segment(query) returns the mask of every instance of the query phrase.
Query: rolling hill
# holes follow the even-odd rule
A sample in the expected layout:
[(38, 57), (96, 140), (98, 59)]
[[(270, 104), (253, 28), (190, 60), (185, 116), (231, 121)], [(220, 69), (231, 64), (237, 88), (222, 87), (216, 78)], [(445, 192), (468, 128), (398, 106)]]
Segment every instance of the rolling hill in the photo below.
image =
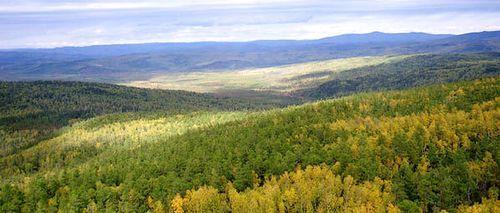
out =
[[(248, 68), (258, 68), (330, 59), (366, 56), (376, 56), (392, 54), (435, 53), (465, 53), (489, 51), (494, 52), (499, 50), (499, 43), (500, 37), (498, 32), (488, 32), (474, 33), (454, 36), (448, 35), (435, 35), (419, 33), (392, 34), (376, 32), (367, 34), (337, 36), (318, 40), (297, 41), (289, 40), (242, 42), (219, 42), (173, 43), (117, 45), (30, 50), (0, 51), (0, 79), (7, 80), (45, 80), (49, 79), (68, 80), (109, 82), (115, 83), (136, 80), (146, 80), (157, 74), (175, 72), (184, 72), (214, 70), (228, 70)], [(29, 56), (24, 59), (14, 60), (18, 58), (23, 58), (24, 53)], [(53, 55), (49, 60), (45, 55)], [(75, 60), (77, 56), (81, 57)]]
[(227, 71), (213, 71), (161, 74), (145, 81), (132, 81), (123, 85), (150, 88), (173, 89), (203, 92), (227, 93), (229, 91), (266, 91), (271, 93), (315, 99), (338, 96), (360, 92), (408, 88), (436, 83), (452, 82), (500, 75), (500, 53), (476, 53), (474, 54), (427, 54), (388, 56), (360, 57), (311, 62), (280, 66), (265, 68), (247, 69)]
[(1, 146), (0, 156), (11, 154), (32, 146), (42, 140), (53, 137), (60, 128), (79, 121), (102, 115), (132, 112), (143, 113), (136, 116), (143, 116), (147, 113), (172, 114), (184, 113), (203, 110), (208, 111), (227, 111), (264, 109), (296, 103), (296, 100), (281, 98), (239, 99), (182, 91), (175, 91), (144, 89), (97, 83), (49, 81), (37, 81), (33, 82), (0, 82), (0, 136)]
[(427, 43), (423, 43), (416, 45), (408, 45), (406, 48), (410, 51), (426, 52), (439, 53), (466, 53), (489, 52), (498, 52), (500, 47), (500, 31), (493, 31), (489, 32), (481, 32), (464, 34), (441, 39), (432, 40)]
[(285, 93), (300, 89), (308, 88), (316, 86), (323, 82), (328, 80), (329, 76), (335, 73), (347, 71), (356, 68), (381, 64), (401, 60), (408, 56), (381, 56), (379, 57), (358, 57), (343, 59), (337, 59), (288, 65), (272, 67), (224, 71), (225, 70), (190, 72), (180, 72), (155, 75), (153, 78), (142, 81), (133, 81), (125, 83), (123, 85), (148, 88), (171, 89), (183, 90), (199, 92), (214, 92), (221, 93), (236, 90), (261, 91), (268, 91), (278, 93)]
[(500, 82), (498, 77), (465, 82), (437, 85), (408, 90), (360, 94), (280, 109), (257, 112), (200, 112), (174, 115), (156, 114), (133, 116), (125, 114), (106, 115), (77, 123), (64, 129), (61, 134), (17, 153), (1, 158), (0, 169), (3, 179), (0, 188), (0, 207), (2, 211), (142, 211), (218, 211), (348, 211), (463, 211), (475, 209), (495, 210), (497, 200), (496, 175), (498, 171)]
[[(387, 33), (349, 34), (314, 40), (291, 40), (234, 42), (156, 43), (0, 51), (0, 80), (0, 97), (0, 212), (324, 212), (499, 212), (498, 170), (500, 139), (500, 31), (451, 35), (437, 35), (421, 33)], [(54, 79), (70, 81), (48, 81)]]
[[(361, 67), (342, 72), (331, 73), (327, 81), (316, 87), (295, 91), (296, 95), (308, 97), (315, 99), (330, 97), (335, 97), (362, 92), (390, 90), (416, 87), (440, 83), (453, 82), (480, 78), (490, 76), (500, 76), (500, 53), (481, 53), (479, 54), (455, 54), (433, 55), (415, 55), (388, 63)], [(309, 78), (309, 76), (298, 77), (301, 78)]]
[(197, 42), (175, 43), (156, 43), (134, 44), (122, 44), (100, 45), (77, 47), (63, 47), (48, 49), (20, 49), (15, 52), (26, 52), (49, 55), (51, 54), (68, 55), (76, 55), (90, 57), (107, 57), (146, 53), (191, 53), (194, 51), (203, 51), (207, 49), (217, 49), (247, 51), (268, 50), (271, 48), (295, 47), (313, 44), (327, 44), (332, 43), (337, 44), (356, 44), (379, 43), (389, 42), (394, 44), (403, 43), (423, 42), (452, 37), (454, 35), (448, 34), (407, 33), (391, 33), (374, 32), (365, 34), (347, 34), (329, 37), (316, 40), (262, 40), (246, 42)]
[[(360, 92), (401, 89), (438, 83), (451, 82), (500, 75), (498, 52), (475, 54), (414, 55), (367, 57), (340, 59), (272, 67), (231, 71), (215, 71), (180, 73), (161, 75), (146, 81), (135, 81), (124, 84), (130, 86), (193, 91), (198, 92), (214, 92), (218, 94), (200, 94), (189, 92), (142, 89), (104, 84), (73, 82), (46, 82), (42, 81), (30, 82), (0, 82), (0, 97), (2, 116), (0, 116), (0, 137), (3, 141), (1, 156), (9, 155), (30, 147), (44, 140), (58, 136), (60, 128), (73, 123), (100, 115), (129, 112), (160, 112), (170, 114), (183, 113), (204, 110), (226, 110), (263, 109), (301, 103), (304, 99), (309, 100), (343, 96)], [(144, 116), (144, 113), (135, 116)]]

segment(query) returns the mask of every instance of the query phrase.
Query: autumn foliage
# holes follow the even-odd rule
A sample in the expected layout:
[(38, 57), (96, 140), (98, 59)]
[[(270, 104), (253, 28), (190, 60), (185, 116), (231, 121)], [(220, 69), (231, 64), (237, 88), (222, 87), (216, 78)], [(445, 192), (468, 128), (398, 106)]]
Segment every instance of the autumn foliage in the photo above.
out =
[(0, 211), (9, 212), (57, 211), (68, 212), (170, 212), (428, 212), (498, 212), (498, 167), (500, 148), (500, 78), (489, 78), (475, 81), (436, 85), (408, 90), (361, 94), (281, 109), (255, 112), (208, 112), (177, 115), (158, 115), (131, 117), (127, 114), (100, 117), (78, 123), (65, 129), (60, 135), (1, 159)]

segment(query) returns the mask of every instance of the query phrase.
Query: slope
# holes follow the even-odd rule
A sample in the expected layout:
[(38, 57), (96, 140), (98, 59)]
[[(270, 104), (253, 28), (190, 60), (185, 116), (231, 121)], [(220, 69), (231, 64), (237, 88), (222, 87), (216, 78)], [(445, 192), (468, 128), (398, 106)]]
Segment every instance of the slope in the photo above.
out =
[[(323, 83), (316, 87), (312, 88), (308, 88), (294, 92), (295, 95), (308, 97), (316, 99), (330, 97), (336, 97), (361, 92), (401, 89), (429, 85), (437, 83), (455, 82), (462, 80), (467, 80), (490, 76), (496, 76), (500, 75), (500, 53), (482, 53), (480, 54), (472, 54), (414, 55), (386, 63), (369, 66), (365, 66), (341, 72), (331, 73), (327, 79)], [(310, 77), (306, 75), (297, 77), (307, 79)]]
[[(261, 182), (273, 175), (280, 175), (299, 166), (327, 164), (340, 177), (351, 178), (344, 183), (351, 183), (360, 189), (355, 193), (372, 190), (377, 196), (363, 195), (377, 200), (381, 181), (388, 184), (383, 190), (385, 207), (396, 207), (403, 210), (422, 209), (427, 211), (452, 210), (463, 204), (471, 205), (492, 193), (492, 199), (496, 199), (495, 175), (498, 170), (500, 81), (497, 77), (474, 81), (440, 85), (403, 91), (362, 94), (295, 107), (257, 113), (235, 120), (201, 129), (193, 129), (179, 136), (162, 136), (160, 132), (141, 138), (142, 129), (128, 129), (127, 133), (138, 146), (111, 146), (82, 162), (74, 164), (64, 162), (76, 155), (93, 155), (92, 150), (99, 149), (100, 138), (82, 143), (79, 137), (68, 131), (70, 139), (62, 141), (62, 145), (85, 144), (89, 149), (72, 148), (72, 152), (56, 150), (47, 156), (43, 153), (35, 158), (45, 167), (2, 186), (0, 196), (3, 209), (17, 210), (21, 208), (25, 210), (98, 211), (144, 211), (171, 207), (190, 208), (182, 203), (170, 202), (177, 193), (207, 185), (221, 192), (230, 184), (233, 188), (229, 191), (241, 193), (249, 187), (258, 190)], [(217, 202), (209, 202), (214, 190), (197, 192), (197, 204), (209, 203), (212, 208)], [(13, 170), (4, 157), (2, 174), (5, 178), (10, 172), (19, 170), (25, 162), (20, 159), (14, 161), (19, 167)], [(303, 202), (314, 210), (319, 209), (320, 197), (309, 202), (305, 196)], [(105, 134), (113, 138), (122, 134), (119, 127)], [(35, 149), (25, 151), (25, 156), (38, 155)], [(373, 187), (361, 184), (365, 181), (373, 182)], [(244, 205), (248, 200), (242, 196), (240, 204)], [(264, 196), (260, 205), (268, 201)]]
[(153, 112), (158, 111), (167, 114), (174, 114), (182, 112), (189, 112), (203, 110), (234, 110), (259, 109), (284, 105), (288, 103), (279, 103), (280, 99), (272, 100), (258, 99), (260, 101), (218, 97), (208, 94), (203, 94), (181, 91), (174, 91), (143, 89), (106, 84), (94, 83), (47, 81), (38, 81), (34, 82), (0, 82), (0, 135), (1, 147), (0, 156), (5, 156), (31, 146), (44, 139), (52, 137), (55, 130), (81, 120), (105, 114), (128, 112)]
[(432, 41), (415, 44), (406, 46), (407, 50), (411, 52), (421, 52), (444, 53), (467, 53), (490, 52), (500, 52), (500, 31), (486, 31), (484, 32), (468, 33), (466, 34), (458, 35), (446, 38), (432, 40)]

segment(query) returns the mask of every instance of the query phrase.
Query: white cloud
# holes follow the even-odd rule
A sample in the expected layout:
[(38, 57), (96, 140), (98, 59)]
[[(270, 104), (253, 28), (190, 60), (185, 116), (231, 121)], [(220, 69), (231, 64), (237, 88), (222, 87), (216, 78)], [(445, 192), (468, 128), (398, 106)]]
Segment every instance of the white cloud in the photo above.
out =
[(98, 10), (113, 10), (136, 9), (196, 8), (245, 7), (262, 7), (280, 5), (327, 5), (335, 8), (339, 10), (373, 10), (409, 7), (431, 6), (444, 5), (451, 7), (459, 5), (469, 5), (492, 4), (498, 2), (494, 0), (393, 0), (353, 0), (349, 1), (343, 0), (144, 0), (140, 1), (134, 0), (0, 0), (0, 12), (44, 12), (67, 11)]
[(280, 4), (293, 4), (308, 1), (300, 0), (153, 0), (137, 1), (133, 0), (111, 1), (36, 1), (21, 1), (13, 3), (12, 1), (4, 2), (0, 1), (0, 12), (44, 12), (86, 10), (113, 10), (134, 9), (138, 9), (183, 8), (194, 7), (239, 6), (254, 6)]
[[(116, 43), (176, 42), (202, 41), (243, 41), (265, 39), (313, 39), (347, 33), (363, 33), (375, 31), (392, 32), (418, 32), (459, 34), (468, 32), (488, 30), (500, 30), (500, 4), (482, 0), (477, 1), (473, 4), (468, 1), (436, 1), (425, 0), (421, 5), (416, 1), (403, 0), (373, 1), (366, 6), (366, 0), (350, 1), (289, 0), (265, 1), (261, 0), (213, 1), (188, 1), (174, 0), (161, 7), (167, 1), (126, 1), (119, 5), (114, 1), (73, 1), (72, 6), (67, 6), (67, 1), (56, 0), (34, 1), (21, 0), (19, 5), (44, 4), (45, 8), (37, 10), (58, 10), (49, 12), (25, 12), (31, 10), (28, 6), (21, 12), (12, 12), (18, 10), (11, 7), (8, 12), (0, 12), (0, 48), (34, 47), (77, 46)], [(0, 0), (0, 8), (10, 5)], [(76, 5), (81, 6), (84, 10), (76, 10)]]

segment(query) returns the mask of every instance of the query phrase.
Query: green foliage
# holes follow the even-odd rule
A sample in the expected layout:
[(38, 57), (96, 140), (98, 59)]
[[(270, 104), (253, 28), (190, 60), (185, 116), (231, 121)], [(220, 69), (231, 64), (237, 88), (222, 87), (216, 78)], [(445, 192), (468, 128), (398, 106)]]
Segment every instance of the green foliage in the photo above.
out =
[(0, 82), (0, 110), (2, 114), (0, 122), (0, 126), (7, 126), (12, 129), (22, 129), (31, 127), (52, 125), (63, 126), (67, 125), (69, 119), (76, 119), (87, 118), (102, 114), (142, 111), (157, 111), (182, 112), (198, 110), (217, 109), (236, 110), (266, 107), (265, 104), (254, 103), (233, 99), (215, 97), (211, 95), (180, 91), (152, 90), (119, 86), (108, 84), (73, 82), (42, 81), (34, 82)]
[(294, 172), (282, 174), (277, 180), (273, 175), (265, 183), (250, 190), (238, 192), (230, 182), (222, 194), (212, 187), (202, 187), (197, 190), (189, 190), (183, 198), (176, 196), (171, 203), (172, 212), (399, 212), (397, 207), (393, 205), (394, 197), (391, 193), (391, 186), (390, 182), (377, 179), (359, 184), (355, 183), (351, 176), (342, 177), (335, 174), (333, 170), (326, 166), (309, 166), (305, 169), (298, 169)]
[(5, 212), (19, 212), (21, 207), (23, 203), (23, 199), (24, 197), (22, 192), (16, 187), (7, 184), (0, 187), (0, 211)]
[(500, 53), (483, 53), (481, 54), (456, 54), (434, 55), (418, 55), (407, 57), (402, 60), (371, 66), (367, 66), (346, 71), (332, 74), (330, 80), (316, 88), (297, 92), (297, 94), (315, 98), (336, 97), (361, 92), (399, 89), (416, 87), (439, 83), (455, 82), (462, 80), (468, 80), (491, 76), (496, 76), (500, 75)]
[(38, 81), (34, 82), (0, 82), (0, 142), (0, 157), (15, 153), (20, 150), (30, 147), (41, 141), (56, 135), (54, 130), (85, 119), (105, 114), (129, 112), (161, 112), (165, 114), (173, 114), (204, 110), (239, 110), (268, 108), (284, 104), (280, 102), (262, 100), (240, 99), (217, 97), (212, 95), (181, 91), (173, 91), (142, 89), (108, 84), (73, 82), (47, 81)]
[(197, 113), (170, 115), (163, 113), (126, 113), (101, 116), (75, 124), (71, 128), (67, 128), (55, 137), (44, 141), (33, 147), (5, 157), (0, 162), (0, 174), (7, 176), (11, 179), (16, 177), (15, 174), (27, 174), (42, 171), (52, 170), (64, 167), (78, 165), (101, 155), (111, 155), (119, 150), (125, 149), (128, 150), (136, 149), (142, 145), (175, 136), (184, 134), (189, 131), (211, 127), (220, 124), (242, 119), (249, 116), (249, 113), (241, 112), (197, 112)]
[[(474, 81), (439, 85), (403, 91), (362, 94), (299, 106), (254, 113), (198, 113), (169, 117), (155, 116), (129, 120), (128, 115), (95, 118), (69, 127), (59, 136), (19, 153), (15, 161), (11, 156), (2, 158), (2, 177), (17, 176), (3, 181), (1, 198), (19, 197), (22, 202), (2, 202), (5, 209), (22, 209), (26, 211), (144, 211), (187, 210), (199, 211), (210, 210), (225, 211), (236, 208), (233, 201), (242, 206), (257, 202), (260, 209), (280, 204), (294, 211), (318, 210), (324, 208), (383, 211), (393, 209), (433, 211), (475, 208), (492, 208), (498, 193), (497, 180), (499, 156), (500, 78), (491, 78)], [(348, 206), (326, 203), (329, 195), (344, 199), (346, 194), (324, 193), (323, 189), (331, 191), (342, 190), (347, 181), (354, 189), (353, 196), (360, 201)], [(293, 189), (302, 191), (303, 199), (281, 203), (284, 193)], [(286, 173), (302, 167), (308, 175), (300, 176), (300, 169), (287, 181)], [(337, 184), (328, 185), (328, 180), (342, 180)], [(291, 201), (294, 193), (287, 192)], [(323, 167), (306, 167), (323, 164)], [(484, 199), (489, 201), (476, 205)]]

